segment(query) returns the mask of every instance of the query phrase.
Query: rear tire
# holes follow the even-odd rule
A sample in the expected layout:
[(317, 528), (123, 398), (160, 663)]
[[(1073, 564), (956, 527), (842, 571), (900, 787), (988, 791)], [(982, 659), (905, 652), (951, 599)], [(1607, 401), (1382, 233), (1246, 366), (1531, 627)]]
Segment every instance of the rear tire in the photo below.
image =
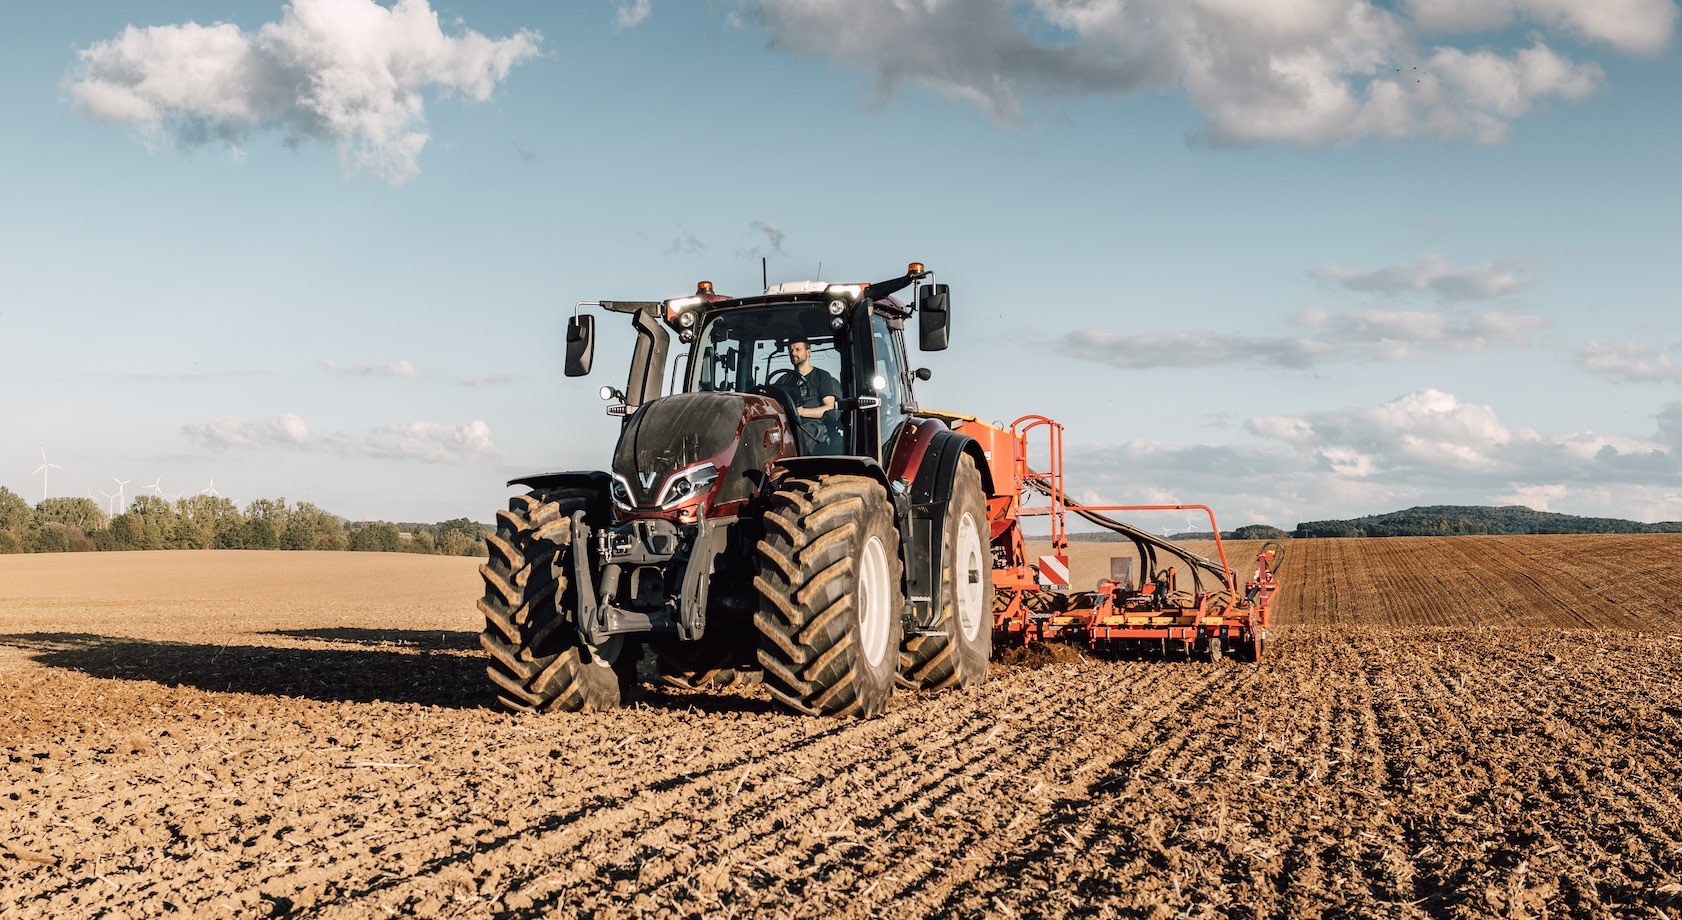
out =
[(596, 650), (582, 646), (576, 628), (576, 592), (570, 584), (572, 549), (572, 514), (582, 510), (588, 512), (601, 501), (592, 491), (581, 489), (536, 490), (510, 499), (509, 509), (497, 513), (497, 532), (486, 536), (488, 562), (480, 567), (487, 591), (477, 606), (487, 619), (480, 643), (491, 658), (486, 670), (501, 704), (516, 711), (571, 711), (614, 708), (621, 703), (621, 680), (614, 667), (623, 643), (618, 637)]
[(871, 478), (830, 474), (813, 479), (786, 477), (769, 496), (758, 553), (760, 573), (754, 581), (761, 600), (755, 621), (760, 637), (758, 656), (767, 690), (786, 708), (810, 715), (874, 717), (886, 710), (895, 685), (903, 612), (902, 571), (897, 530), (882, 486)]
[(941, 577), (942, 612), (934, 627), (946, 635), (912, 636), (905, 641), (900, 656), (901, 682), (915, 689), (931, 690), (977, 686), (985, 680), (992, 651), (994, 593), (988, 535), (989, 526), (981, 478), (970, 456), (959, 459), (943, 539), (944, 550)]

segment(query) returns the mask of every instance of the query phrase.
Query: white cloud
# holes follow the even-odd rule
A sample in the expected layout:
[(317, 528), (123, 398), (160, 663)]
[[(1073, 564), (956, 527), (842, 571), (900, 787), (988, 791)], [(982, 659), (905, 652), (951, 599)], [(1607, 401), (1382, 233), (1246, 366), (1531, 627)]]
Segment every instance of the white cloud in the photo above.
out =
[(1068, 332), (1055, 345), (1056, 351), (1067, 356), (1123, 368), (1202, 367), (1216, 365), (1255, 364), (1307, 370), (1326, 358), (1332, 347), (1326, 343), (1304, 339), (1253, 337), (1201, 332), (1177, 332), (1126, 334), (1087, 329)]
[(1606, 45), (1620, 51), (1642, 54), (1656, 54), (1665, 50), (1677, 22), (1678, 8), (1671, 0), (1473, 0), (1407, 0), (1408, 13), (1423, 31), (1442, 33), (1486, 32), (1506, 28), (1519, 23), (1534, 23)]
[(1682, 519), (1682, 402), (1672, 403), (1658, 415), (1658, 433), (1650, 439), (1589, 431), (1546, 434), (1505, 424), (1491, 406), (1465, 403), (1446, 391), (1424, 389), (1375, 406), (1353, 406), (1316, 413), (1251, 418), (1243, 427), (1255, 440), (1226, 445), (1168, 445), (1135, 439), (1116, 445), (1066, 444), (1069, 488), (1103, 503), (1156, 503), (1166, 494), (1172, 501), (1206, 503), (1217, 509), (1224, 527), (1260, 520), (1289, 528), (1299, 521), (1360, 516), (1427, 504), (1517, 504), (1574, 514), (1622, 517), (1645, 521)]
[(1342, 477), (1407, 482), (1454, 477), (1469, 482), (1516, 487), (1535, 484), (1634, 481), (1675, 475), (1682, 470), (1678, 455), (1662, 443), (1642, 438), (1582, 432), (1545, 436), (1529, 429), (1509, 430), (1490, 406), (1462, 403), (1453, 394), (1426, 388), (1376, 406), (1292, 416), (1254, 418), (1245, 423), (1253, 435), (1289, 445), (1303, 461)]
[(414, 422), (374, 429), (365, 436), (349, 441), (350, 448), (367, 456), (391, 459), (409, 459), (440, 463), (447, 463), (499, 459), (506, 454), (493, 443), (489, 426), (481, 420), (475, 420), (463, 426), (455, 427), (429, 422)]
[(625, 30), (634, 28), (646, 22), (652, 14), (652, 0), (615, 0), (615, 27), (619, 30)]
[(1672, 402), (1665, 405), (1657, 416), (1658, 430), (1658, 437), (1669, 446), (1672, 451), (1682, 455), (1682, 402)]
[(1517, 487), (1493, 500), (1499, 505), (1519, 505), (1546, 512), (1551, 510), (1551, 505), (1570, 496), (1570, 488), (1561, 484), (1538, 484)]
[(292, 0), (279, 19), (249, 34), (229, 23), (128, 27), (114, 39), (98, 42), (79, 52), (79, 65), (66, 84), (73, 109), (86, 118), (131, 126), (147, 137), (168, 136), (187, 149), (215, 141), (235, 146), (258, 132), (277, 132), (290, 144), (309, 138), (333, 142), (346, 173), (366, 173), (396, 184), (419, 174), (418, 158), (427, 141), (424, 94), (429, 90), (485, 101), (514, 65), (537, 55), (540, 36), (527, 30), (497, 41), (470, 29), (447, 36), (426, 0), (399, 0), (388, 9), (370, 0)]
[(330, 372), (354, 376), (380, 376), (405, 378), (416, 376), (418, 372), (412, 363), (405, 359), (391, 364), (367, 364), (341, 365), (331, 360), (324, 360), (319, 363), (322, 368)]
[(1301, 327), (1297, 336), (1244, 336), (1198, 332), (1175, 332), (1120, 335), (1100, 330), (1077, 330), (1066, 334), (1054, 346), (1063, 355), (1124, 368), (1195, 367), (1246, 364), (1304, 370), (1331, 363), (1419, 360), (1430, 360), (1439, 354), (1478, 352), (1499, 346), (1524, 346), (1549, 323), (1544, 317), (1529, 314), (1505, 312), (1480, 313), (1401, 311), (1376, 306), (1342, 310), (1310, 309), (1299, 312), (1293, 320)]
[(315, 435), (299, 415), (288, 413), (275, 419), (251, 420), (225, 417), (183, 427), (183, 433), (197, 446), (214, 450), (267, 450), (280, 448), (329, 454), (337, 456), (453, 463), (502, 459), (506, 454), (494, 444), (488, 424), (478, 419), (458, 427), (423, 421), (374, 428), (359, 434), (344, 432)]
[(1668, 350), (1640, 342), (1615, 343), (1600, 339), (1594, 339), (1585, 344), (1575, 357), (1578, 365), (1589, 372), (1603, 376), (1636, 382), (1682, 382), (1682, 364), (1672, 358), (1668, 352), (1682, 351), (1682, 345), (1673, 345)]
[(1470, 470), (1494, 468), (1499, 448), (1513, 438), (1498, 422), (1489, 406), (1461, 405), (1453, 395), (1428, 388), (1372, 408), (1300, 417), (1265, 417), (1249, 420), (1245, 426), (1252, 434), (1281, 440), (1340, 476), (1364, 478), (1406, 467)]
[(1365, 360), (1377, 358), (1394, 360), (1445, 352), (1479, 352), (1497, 345), (1529, 345), (1534, 335), (1549, 325), (1545, 317), (1529, 314), (1496, 311), (1481, 313), (1405, 311), (1379, 307), (1363, 307), (1339, 311), (1316, 309), (1301, 311), (1296, 320), (1312, 330), (1319, 330), (1319, 338), (1327, 344), (1327, 351), (1342, 350), (1346, 355)]
[[(1459, 21), (1446, 3), (1411, 16), (1370, 0), (1297, 0), (1269, 3), (1199, 0), (759, 0), (750, 13), (781, 49), (824, 55), (867, 70), (881, 99), (909, 80), (977, 105), (1001, 121), (1019, 120), (1027, 98), (1180, 91), (1205, 116), (1207, 138), (1220, 145), (1278, 141), (1310, 145), (1345, 143), (1366, 137), (1425, 137), (1495, 142), (1505, 138), (1508, 123), (1551, 99), (1577, 100), (1599, 88), (1605, 77), (1597, 63), (1572, 61), (1537, 38), (1528, 48), (1504, 51), (1427, 44), (1422, 26), (1440, 34)], [(1507, 0), (1512, 12), (1489, 22), (1524, 21), (1546, 36), (1551, 32), (1594, 37), (1616, 51), (1647, 51), (1666, 43), (1675, 18), (1667, 0), (1619, 0), (1643, 13), (1638, 29), (1607, 16), (1569, 12), (1567, 0)], [(1642, 28), (1658, 28), (1659, 42), (1632, 38)]]
[(204, 423), (186, 425), (182, 431), (197, 445), (214, 449), (260, 449), (277, 448), (310, 449), (315, 442), (304, 419), (295, 414), (287, 413), (274, 419), (262, 420), (246, 420), (229, 417), (220, 417)]
[(1526, 288), (1530, 282), (1516, 274), (1527, 265), (1517, 260), (1460, 267), (1452, 266), (1443, 256), (1431, 254), (1422, 257), (1409, 264), (1362, 270), (1328, 266), (1313, 271), (1315, 277), (1333, 282), (1350, 291), (1393, 295), (1406, 294), (1431, 294), (1445, 301), (1482, 300), (1494, 299)]

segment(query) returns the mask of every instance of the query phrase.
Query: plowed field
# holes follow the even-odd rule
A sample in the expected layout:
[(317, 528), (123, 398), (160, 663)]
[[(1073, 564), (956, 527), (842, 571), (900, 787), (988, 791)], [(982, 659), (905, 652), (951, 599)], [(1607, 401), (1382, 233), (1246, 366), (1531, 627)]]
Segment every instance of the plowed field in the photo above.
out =
[[(633, 707), (605, 714), (517, 717), (492, 709), (476, 637), (476, 561), (435, 557), (253, 552), (0, 556), (0, 916), (592, 916), (1610, 916), (1682, 918), (1682, 536), (1291, 541), (1270, 654), (1262, 663), (1094, 660), (1067, 650), (1023, 656), (976, 691), (900, 696), (887, 717), (860, 723), (784, 716), (759, 689), (716, 695), (647, 689)], [(1107, 546), (1077, 544), (1076, 584), (1108, 572)]]

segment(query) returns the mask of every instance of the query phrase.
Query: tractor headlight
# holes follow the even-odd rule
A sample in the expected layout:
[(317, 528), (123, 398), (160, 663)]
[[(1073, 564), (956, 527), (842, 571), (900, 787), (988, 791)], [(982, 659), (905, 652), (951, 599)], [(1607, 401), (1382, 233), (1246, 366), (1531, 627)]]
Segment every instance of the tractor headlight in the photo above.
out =
[(694, 310), (686, 310), (678, 316), (678, 324), (682, 327), (686, 329), (692, 328), (696, 322), (696, 316)]
[[(669, 510), (706, 492), (718, 478), (719, 473), (714, 464), (708, 462), (695, 465), (667, 476), (654, 502), (660, 510)], [(618, 474), (613, 474), (610, 485), (611, 497), (615, 504), (626, 510), (639, 510), (627, 481)]]
[(841, 299), (833, 299), (828, 304), (828, 311), (833, 316), (841, 316), (845, 310), (846, 305)]
[[(681, 324), (685, 315), (694, 308), (702, 306), (706, 301), (700, 296), (693, 295), (684, 297), (676, 298), (664, 302), (665, 316), (668, 323)], [(692, 324), (694, 320), (692, 318), (688, 321)]]
[(615, 504), (628, 510), (634, 510), (635, 505), (627, 484), (617, 475), (613, 475), (610, 485), (610, 491), (611, 497)]
[(662, 509), (667, 509), (706, 492), (718, 477), (718, 470), (714, 464), (708, 462), (693, 466), (672, 475), (662, 489), (657, 502)]

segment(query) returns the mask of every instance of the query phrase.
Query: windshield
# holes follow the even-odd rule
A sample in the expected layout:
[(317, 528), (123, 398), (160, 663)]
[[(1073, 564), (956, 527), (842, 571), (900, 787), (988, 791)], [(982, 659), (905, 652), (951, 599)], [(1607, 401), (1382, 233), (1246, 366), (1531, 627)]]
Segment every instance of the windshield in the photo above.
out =
[(787, 385), (794, 369), (789, 347), (790, 341), (805, 338), (811, 345), (811, 364), (833, 375), (845, 392), (851, 392), (852, 369), (843, 357), (847, 350), (846, 332), (831, 330), (828, 311), (817, 305), (799, 304), (740, 309), (714, 315), (703, 327), (696, 343), (684, 391), (721, 391), (750, 392), (756, 386)]

